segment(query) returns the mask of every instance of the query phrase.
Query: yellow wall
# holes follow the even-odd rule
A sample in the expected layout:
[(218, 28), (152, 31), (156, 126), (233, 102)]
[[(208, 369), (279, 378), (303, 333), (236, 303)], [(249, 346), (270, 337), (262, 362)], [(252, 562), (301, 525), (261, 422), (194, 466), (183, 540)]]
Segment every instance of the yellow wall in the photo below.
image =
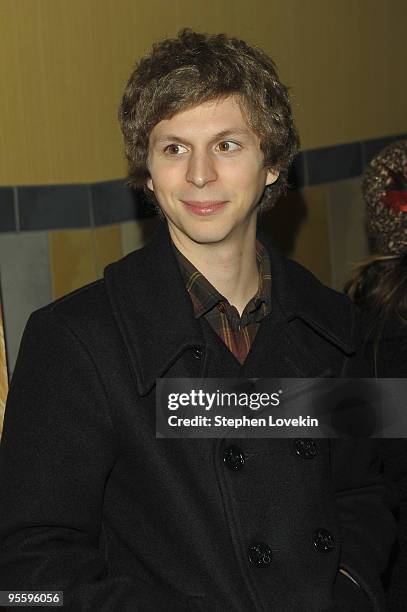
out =
[(213, 33), (221, 31), (244, 38), (265, 48), (277, 61), (283, 81), (290, 85), (303, 149), (406, 132), (407, 84), (404, 76), (407, 57), (405, 40), (406, 0), (222, 0), (48, 0), (0, 0), (0, 132), (0, 185), (40, 184), (101, 181), (125, 176), (121, 137), (116, 118), (116, 113), (122, 90), (136, 58), (147, 52), (153, 40), (176, 33), (183, 25)]

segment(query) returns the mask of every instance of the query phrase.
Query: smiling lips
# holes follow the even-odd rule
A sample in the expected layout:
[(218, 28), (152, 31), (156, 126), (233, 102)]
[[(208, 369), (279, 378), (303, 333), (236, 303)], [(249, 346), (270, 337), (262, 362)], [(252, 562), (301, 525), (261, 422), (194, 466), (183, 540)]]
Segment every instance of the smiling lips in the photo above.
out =
[(227, 201), (183, 201), (187, 208), (189, 210), (193, 213), (199, 215), (209, 215), (215, 213), (224, 207), (227, 203)]

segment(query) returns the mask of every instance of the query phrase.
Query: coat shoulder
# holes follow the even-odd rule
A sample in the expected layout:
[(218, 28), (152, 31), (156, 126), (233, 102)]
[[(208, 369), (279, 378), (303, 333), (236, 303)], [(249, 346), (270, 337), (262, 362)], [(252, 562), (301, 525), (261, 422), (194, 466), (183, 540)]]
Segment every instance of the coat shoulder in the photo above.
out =
[(71, 292), (57, 299), (43, 307), (34, 311), (31, 315), (30, 319), (36, 319), (44, 318), (64, 321), (69, 327), (78, 328), (97, 328), (101, 329), (101, 325), (106, 325), (112, 317), (104, 279), (98, 279)]
[(287, 258), (287, 271), (291, 280), (296, 284), (298, 291), (305, 291), (305, 297), (313, 296), (314, 301), (325, 300), (331, 305), (343, 310), (345, 312), (351, 313), (355, 311), (355, 307), (347, 295), (328, 286), (323, 283), (308, 269), (299, 263), (293, 260)]

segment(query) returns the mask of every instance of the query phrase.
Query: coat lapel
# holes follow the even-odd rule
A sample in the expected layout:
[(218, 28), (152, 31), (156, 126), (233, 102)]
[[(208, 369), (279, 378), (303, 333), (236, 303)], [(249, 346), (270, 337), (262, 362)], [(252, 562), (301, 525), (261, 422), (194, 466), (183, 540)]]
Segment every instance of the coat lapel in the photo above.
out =
[(204, 346), (204, 339), (199, 325), (194, 318), (192, 304), (184, 284), (171, 244), (167, 223), (163, 222), (158, 227), (148, 244), (143, 248), (133, 252), (119, 261), (107, 266), (104, 276), (107, 290), (114, 316), (121, 332), (136, 379), (138, 390), (141, 396), (147, 394), (155, 383), (156, 378), (160, 377), (179, 357), (188, 348)]
[[(259, 229), (258, 238), (268, 250), (271, 262), (272, 286), (272, 312), (263, 320), (254, 344), (245, 364), (245, 375), (249, 377), (327, 377), (336, 375), (331, 363), (327, 363), (326, 354), (317, 352), (318, 339), (322, 338), (346, 355), (353, 355), (356, 350), (353, 339), (353, 307), (347, 297), (323, 285), (307, 270), (300, 265), (284, 256), (270, 241), (269, 237)], [(301, 329), (311, 329), (313, 338), (311, 342), (305, 342)]]
[(259, 229), (258, 235), (259, 239), (267, 248), (271, 259), (272, 275), (272, 296), (277, 299), (287, 320), (299, 318), (309, 325), (318, 333), (330, 341), (347, 354), (351, 354), (355, 352), (352, 326), (354, 307), (348, 298), (343, 294), (333, 290), (324, 285), (308, 270), (299, 264), (287, 258), (270, 242), (270, 238)]

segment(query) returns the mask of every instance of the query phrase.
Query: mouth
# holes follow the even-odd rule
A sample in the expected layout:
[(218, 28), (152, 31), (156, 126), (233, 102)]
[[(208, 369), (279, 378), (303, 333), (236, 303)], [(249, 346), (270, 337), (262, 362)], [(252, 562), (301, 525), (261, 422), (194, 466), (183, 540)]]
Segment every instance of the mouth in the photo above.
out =
[(213, 214), (219, 211), (225, 207), (228, 201), (182, 201), (188, 210), (194, 214), (204, 216)]

